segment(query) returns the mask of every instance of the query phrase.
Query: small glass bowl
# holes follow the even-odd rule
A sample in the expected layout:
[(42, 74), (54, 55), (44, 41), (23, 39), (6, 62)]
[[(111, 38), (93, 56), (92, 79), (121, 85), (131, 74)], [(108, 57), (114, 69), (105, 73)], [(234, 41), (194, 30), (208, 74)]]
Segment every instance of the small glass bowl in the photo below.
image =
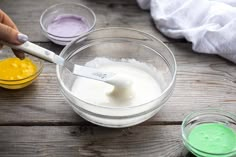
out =
[(87, 102), (77, 97), (71, 90), (76, 77), (64, 67), (57, 66), (57, 76), (60, 88), (63, 94), (76, 113), (77, 113), (82, 117), (87, 120), (98, 125), (116, 128), (127, 127), (141, 123), (155, 115), (169, 98), (174, 88), (176, 75), (176, 63), (174, 55), (168, 47), (158, 39), (153, 36), (137, 30), (126, 28), (114, 27), (116, 28), (105, 28), (92, 31), (73, 41), (63, 49), (60, 55), (67, 60), (75, 64), (83, 65), (87, 62), (92, 60), (97, 57), (103, 57), (119, 61), (127, 59), (134, 59), (139, 62), (146, 63), (154, 67), (158, 70), (159, 74), (162, 79), (160, 83), (161, 89), (162, 89), (161, 94), (154, 99), (143, 104), (139, 104), (132, 106), (109, 106), (103, 106)]
[[(26, 57), (30, 58), (37, 67), (37, 72), (30, 76), (26, 78), (17, 80), (1, 80), (0, 78), (0, 87), (8, 89), (20, 89), (25, 87), (31, 84), (40, 74), (42, 72), (44, 63), (43, 60), (37, 58), (29, 55), (25, 54), (25, 58)], [(4, 48), (0, 50), (0, 60), (8, 58), (15, 57), (15, 56), (10, 48), (6, 47), (4, 47)]]
[(86, 21), (89, 27), (89, 29), (85, 32), (81, 33), (86, 33), (90, 31), (95, 27), (96, 19), (95, 13), (89, 8), (83, 5), (76, 3), (60, 3), (62, 4), (57, 4), (50, 7), (43, 12), (40, 18), (40, 24), (44, 35), (53, 42), (60, 45), (66, 45), (74, 39), (80, 36), (81, 34), (78, 35), (69, 37), (57, 36), (48, 32), (47, 29), (49, 24), (57, 17), (61, 15), (75, 15), (83, 17)]
[(188, 136), (192, 129), (201, 124), (211, 123), (215, 123), (222, 124), (230, 128), (235, 131), (236, 131), (236, 116), (233, 114), (219, 110), (215, 110), (207, 109), (203, 111), (194, 112), (188, 115), (183, 121), (181, 128), (182, 132), (182, 136), (183, 142), (186, 148), (192, 153), (198, 157), (235, 157), (236, 155), (236, 146), (234, 151), (223, 154), (215, 154), (203, 151), (196, 148), (188, 142)]

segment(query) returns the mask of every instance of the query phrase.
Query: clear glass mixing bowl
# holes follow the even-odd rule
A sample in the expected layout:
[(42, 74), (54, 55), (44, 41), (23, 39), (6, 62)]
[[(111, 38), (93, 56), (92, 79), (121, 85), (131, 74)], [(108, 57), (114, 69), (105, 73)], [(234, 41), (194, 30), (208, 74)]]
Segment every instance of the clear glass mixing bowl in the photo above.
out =
[(135, 125), (145, 121), (155, 115), (169, 98), (174, 88), (176, 76), (176, 63), (174, 55), (168, 47), (158, 39), (153, 36), (140, 31), (126, 28), (108, 28), (100, 29), (90, 32), (79, 38), (73, 41), (63, 49), (60, 55), (73, 63), (83, 65), (87, 62), (92, 60), (97, 57), (102, 57), (111, 58), (115, 60), (128, 59), (134, 59), (140, 62), (143, 62), (153, 66), (158, 70), (158, 74), (164, 79), (160, 83), (162, 92), (161, 95), (152, 100), (143, 104), (139, 104), (132, 106), (102, 106), (89, 103), (79, 98), (70, 91), (76, 78), (74, 75), (65, 68), (57, 65), (57, 76), (61, 91), (76, 113), (77, 113), (82, 117), (87, 120), (98, 125), (117, 128)]

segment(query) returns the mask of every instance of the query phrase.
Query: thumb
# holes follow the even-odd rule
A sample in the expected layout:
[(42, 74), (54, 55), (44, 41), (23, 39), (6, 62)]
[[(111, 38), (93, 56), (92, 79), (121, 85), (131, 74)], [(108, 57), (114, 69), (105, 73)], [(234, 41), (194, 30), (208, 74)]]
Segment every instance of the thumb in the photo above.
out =
[(20, 33), (16, 30), (8, 26), (1, 23), (0, 24), (0, 40), (7, 42), (11, 44), (13, 44), (18, 45), (23, 43), (28, 40), (28, 36)]

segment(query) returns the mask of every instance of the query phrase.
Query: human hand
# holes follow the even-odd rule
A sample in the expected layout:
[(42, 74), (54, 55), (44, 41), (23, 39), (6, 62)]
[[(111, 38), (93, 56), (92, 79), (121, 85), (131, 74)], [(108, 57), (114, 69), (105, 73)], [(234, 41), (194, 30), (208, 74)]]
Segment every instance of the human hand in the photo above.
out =
[[(0, 8), (0, 41), (3, 41), (11, 44), (18, 45), (19, 45), (27, 41), (28, 40), (28, 36), (23, 34), (18, 31), (18, 29), (14, 23), (6, 13), (4, 13)], [(19, 58), (22, 59), (24, 58), (24, 53), (16, 50), (13, 50), (15, 55)], [(0, 44), (0, 48), (4, 45)]]

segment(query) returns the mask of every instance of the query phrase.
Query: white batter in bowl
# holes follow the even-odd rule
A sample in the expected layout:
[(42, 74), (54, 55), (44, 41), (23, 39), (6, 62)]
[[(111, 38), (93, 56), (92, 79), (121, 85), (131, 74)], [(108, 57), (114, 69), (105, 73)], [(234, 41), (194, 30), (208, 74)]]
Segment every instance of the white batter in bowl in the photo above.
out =
[[(107, 28), (105, 29), (95, 30), (76, 40), (63, 49), (61, 56), (74, 63), (99, 69), (104, 71), (116, 73), (115, 86), (110, 84), (72, 75), (66, 68), (57, 66), (57, 77), (63, 94), (76, 113), (85, 119), (91, 122), (102, 126), (111, 127), (126, 127), (141, 123), (156, 114), (172, 93), (174, 86), (176, 74), (176, 62), (173, 54), (161, 41), (154, 37), (145, 33), (135, 30), (124, 28)], [(119, 80), (121, 84), (127, 84), (124, 88), (119, 85)]]

